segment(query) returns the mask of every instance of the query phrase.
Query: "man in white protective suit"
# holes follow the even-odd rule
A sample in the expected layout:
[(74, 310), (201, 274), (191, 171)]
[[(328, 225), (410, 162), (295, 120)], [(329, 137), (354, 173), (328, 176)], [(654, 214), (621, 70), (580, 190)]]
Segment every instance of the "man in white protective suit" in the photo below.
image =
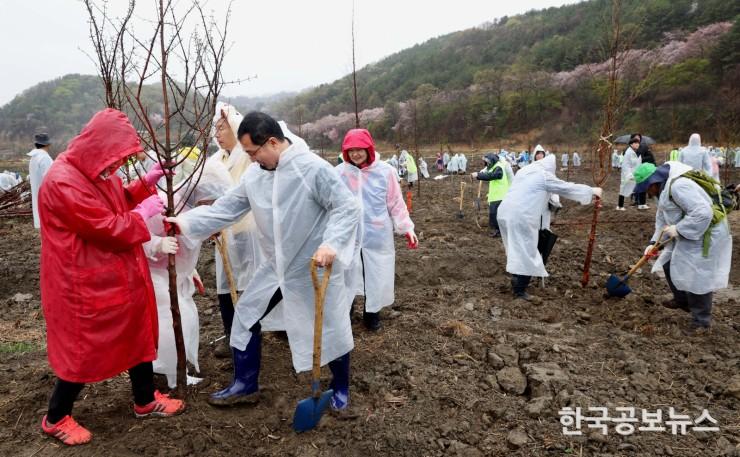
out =
[(51, 143), (48, 134), (44, 133), (35, 134), (34, 141), (35, 149), (26, 154), (30, 157), (29, 168), (29, 175), (32, 197), (32, 211), (34, 224), (34, 228), (40, 229), (40, 221), (37, 203), (39, 190), (44, 177), (53, 163), (49, 153)]
[(215, 406), (257, 401), (259, 389), (258, 381), (261, 361), (261, 321), (282, 300), (282, 322), (287, 333), (295, 371), (300, 372), (311, 370), (313, 352), (314, 292), (309, 269), (311, 258), (321, 267), (335, 264), (325, 298), (321, 364), (328, 364), (333, 375), (330, 408), (340, 411), (349, 408), (349, 354), (354, 345), (349, 315), (352, 293), (344, 283), (344, 270), (351, 265), (360, 210), (358, 204), (330, 164), (311, 152), (303, 139), (286, 135), (277, 121), (264, 113), (253, 112), (246, 115), (239, 126), (237, 134), (242, 148), (254, 161), (241, 178), (240, 182), (210, 206), (203, 206), (176, 217), (167, 218), (168, 222), (176, 224), (183, 235), (197, 239), (204, 239), (235, 222), (251, 211), (254, 215), (261, 254), (265, 256), (236, 304), (230, 340), (234, 367), (233, 381), (228, 387), (211, 395), (208, 401)]
[(538, 250), (539, 231), (542, 227), (542, 217), (547, 208), (552, 193), (568, 199), (577, 201), (583, 205), (590, 203), (594, 197), (601, 197), (601, 188), (566, 182), (556, 178), (556, 160), (553, 154), (522, 168), (517, 172), (507, 194), (499, 208), (497, 217), (506, 254), (506, 271), (512, 274), (512, 287), (515, 298), (526, 300), (531, 300), (526, 290), (532, 276), (548, 277), (541, 254)]

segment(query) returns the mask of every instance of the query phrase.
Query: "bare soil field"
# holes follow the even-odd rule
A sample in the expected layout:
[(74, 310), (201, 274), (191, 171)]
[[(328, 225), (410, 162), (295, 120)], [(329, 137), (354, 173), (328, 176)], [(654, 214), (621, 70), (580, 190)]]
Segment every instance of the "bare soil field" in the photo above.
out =
[[(547, 266), (551, 276), (544, 282), (532, 280), (533, 303), (512, 300), (501, 240), (488, 237), (485, 196), (479, 220), (484, 229), (476, 226), (472, 195), (477, 187), (467, 176), (423, 181), (420, 197), (414, 189), (412, 214), (420, 239), (419, 250), (409, 251), (400, 237), (397, 242), (396, 304), (383, 312), (383, 329), (377, 333), (366, 332), (359, 320), (354, 325), (356, 347), (352, 354), (351, 402), (357, 418), (343, 421), (327, 414), (315, 431), (295, 435), (290, 424), (297, 401), (310, 395), (308, 374), (294, 374), (286, 341), (268, 334), (264, 341), (261, 380), (263, 395), (258, 405), (220, 409), (207, 405), (207, 395), (231, 381), (231, 362), (214, 358), (211, 342), (223, 333), (216, 301), (212, 246), (204, 246), (199, 266), (208, 294), (197, 298), (201, 322), (200, 364), (205, 381), (188, 392), (186, 413), (171, 419), (135, 420), (130, 389), (125, 374), (84, 388), (73, 415), (95, 435), (91, 444), (68, 449), (42, 434), (39, 426), (55, 378), (46, 361), (44, 320), (41, 316), (38, 271), (40, 243), (30, 219), (0, 220), (0, 456), (437, 456), (740, 456), (740, 271), (733, 269), (730, 288), (715, 294), (713, 329), (708, 335), (686, 337), (681, 331), (689, 316), (660, 306), (668, 291), (667, 283), (644, 268), (629, 281), (634, 292), (624, 299), (605, 298), (604, 282), (611, 273), (623, 273), (638, 260), (653, 230), (654, 202), (650, 211), (615, 213), (619, 177), (614, 172), (607, 183), (589, 285), (583, 289), (580, 284), (592, 209), (566, 200), (553, 228), (560, 237)], [(582, 424), (582, 436), (565, 436), (558, 412), (563, 407), (582, 407), (586, 416), (588, 407), (607, 407), (613, 418), (619, 406), (662, 411), (665, 422), (670, 407), (694, 419), (706, 408), (719, 426), (718, 432), (687, 431), (686, 435), (641, 430), (622, 437), (610, 423), (607, 436)], [(733, 266), (740, 265), (740, 214), (732, 213), (730, 222), (734, 227)], [(463, 220), (456, 219), (460, 181), (467, 182)], [(585, 168), (568, 174), (576, 182), (591, 183), (590, 171)]]

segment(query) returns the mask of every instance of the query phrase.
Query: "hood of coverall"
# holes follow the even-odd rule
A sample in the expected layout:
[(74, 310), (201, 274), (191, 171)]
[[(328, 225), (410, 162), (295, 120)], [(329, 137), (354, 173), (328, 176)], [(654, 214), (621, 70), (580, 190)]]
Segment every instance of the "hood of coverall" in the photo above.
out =
[(483, 159), (487, 166), (491, 166), (499, 161), (499, 157), (497, 154), (493, 153), (489, 153), (485, 155)]
[[(214, 144), (220, 148), (218, 154), (222, 154), (218, 157), (227, 157), (226, 161), (227, 169), (231, 170), (233, 166), (241, 161), (246, 154), (237, 138), (237, 132), (243, 117), (239, 111), (233, 106), (223, 102), (218, 102), (216, 106), (216, 111), (212, 122), (211, 135)], [(236, 141), (235, 146), (232, 151), (225, 151), (219, 146), (216, 137), (216, 124), (224, 117), (229, 125)]]
[(63, 155), (72, 165), (83, 173), (88, 179), (95, 180), (107, 167), (143, 149), (136, 131), (126, 115), (122, 112), (111, 108), (107, 108), (95, 114), (78, 135), (72, 139)]
[(373, 163), (376, 155), (374, 142), (370, 133), (367, 129), (352, 129), (347, 132), (342, 144), (342, 151), (343, 159), (346, 163), (354, 165), (349, 158), (348, 150), (350, 149), (357, 148), (366, 149), (368, 153), (368, 157), (366, 162), (359, 167), (361, 168), (365, 168)]

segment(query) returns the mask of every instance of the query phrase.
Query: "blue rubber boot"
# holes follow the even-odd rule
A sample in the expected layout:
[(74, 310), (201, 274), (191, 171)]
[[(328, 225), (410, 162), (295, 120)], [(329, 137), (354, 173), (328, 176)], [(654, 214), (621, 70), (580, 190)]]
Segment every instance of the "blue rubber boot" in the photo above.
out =
[(349, 405), (349, 386), (350, 364), (350, 352), (330, 362), (329, 365), (333, 377), (329, 387), (333, 390), (333, 394), (330, 403), (331, 408), (336, 411), (343, 411), (348, 409)]
[(234, 377), (231, 385), (220, 391), (211, 394), (208, 400), (209, 404), (220, 406), (224, 406), (242, 403), (253, 403), (258, 400), (259, 388), (259, 376), (261, 361), (261, 332), (253, 332), (248, 344), (243, 352), (233, 347), (232, 348), (234, 371)]

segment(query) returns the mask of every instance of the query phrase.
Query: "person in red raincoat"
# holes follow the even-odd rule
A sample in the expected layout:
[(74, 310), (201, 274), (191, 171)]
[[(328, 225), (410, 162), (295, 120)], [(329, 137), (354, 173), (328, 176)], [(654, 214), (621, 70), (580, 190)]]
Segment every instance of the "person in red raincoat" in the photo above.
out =
[(38, 201), (40, 219), (44, 222), (41, 232), (41, 302), (47, 326), (47, 348), (49, 363), (58, 378), (51, 396), (48, 412), (41, 422), (43, 431), (69, 445), (80, 444), (90, 441), (92, 435), (71, 417), (73, 403), (85, 384), (105, 380), (128, 370), (134, 395), (134, 411), (137, 417), (174, 415), (184, 409), (184, 403), (161, 394), (154, 389), (152, 363), (155, 359), (158, 336), (157, 308), (149, 271), (142, 244), (151, 238), (145, 220), (163, 211), (163, 203), (156, 194), (155, 184), (164, 173), (160, 164), (155, 165), (145, 177), (125, 187), (115, 172), (130, 156), (142, 150), (137, 133), (124, 113), (113, 109), (97, 112), (51, 167), (40, 189)]

